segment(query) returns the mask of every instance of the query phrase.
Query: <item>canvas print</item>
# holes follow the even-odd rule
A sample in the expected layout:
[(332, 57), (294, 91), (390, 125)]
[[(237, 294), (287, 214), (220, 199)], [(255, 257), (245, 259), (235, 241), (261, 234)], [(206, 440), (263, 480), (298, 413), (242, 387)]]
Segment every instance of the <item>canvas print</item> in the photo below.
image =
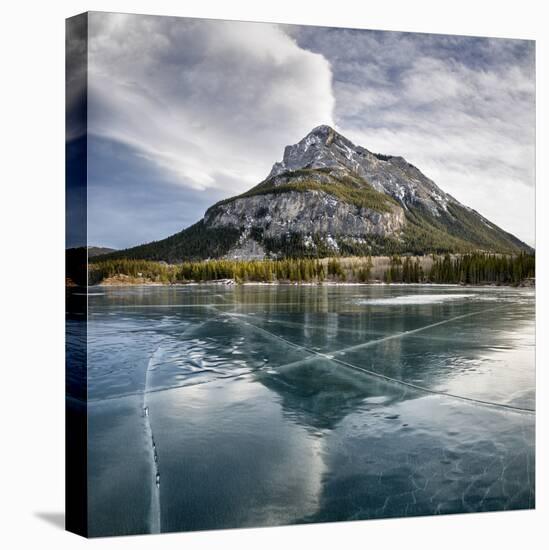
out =
[(67, 19), (66, 257), (67, 321), (67, 528), (85, 536), (107, 536), (530, 509), (535, 507), (535, 240), (534, 228), (535, 154), (535, 43), (522, 40), (91, 12)]

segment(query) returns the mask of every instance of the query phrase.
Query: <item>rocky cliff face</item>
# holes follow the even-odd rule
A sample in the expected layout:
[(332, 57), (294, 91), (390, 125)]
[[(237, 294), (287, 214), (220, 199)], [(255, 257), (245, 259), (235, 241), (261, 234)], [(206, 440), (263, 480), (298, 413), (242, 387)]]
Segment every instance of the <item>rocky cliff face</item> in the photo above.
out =
[(115, 254), (124, 257), (163, 259), (170, 261), (205, 259), (210, 257), (253, 258), (291, 256), (322, 256), (336, 254), (358, 254), (431, 253), (483, 251), (513, 253), (532, 250), (527, 245), (453, 198), (402, 157), (377, 154), (355, 144), (328, 126), (318, 126), (298, 143), (286, 147), (282, 161), (275, 163), (266, 179), (245, 193), (213, 205), (198, 224), (166, 239)]
[(325, 191), (311, 190), (302, 192), (290, 191), (278, 194), (269, 193), (236, 199), (220, 207), (208, 211), (205, 217), (205, 222), (208, 226), (217, 228), (230, 226), (248, 229), (260, 229), (265, 238), (278, 238), (288, 233), (304, 235), (323, 234), (327, 236), (362, 237), (366, 234), (384, 236), (395, 234), (405, 223), (404, 210), (395, 204), (387, 212), (380, 212), (370, 208), (357, 206), (343, 201)]

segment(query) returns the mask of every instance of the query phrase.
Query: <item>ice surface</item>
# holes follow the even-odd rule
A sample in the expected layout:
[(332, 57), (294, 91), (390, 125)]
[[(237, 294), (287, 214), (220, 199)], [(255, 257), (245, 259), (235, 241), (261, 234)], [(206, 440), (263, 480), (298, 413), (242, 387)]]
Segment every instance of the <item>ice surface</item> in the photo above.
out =
[(517, 289), (438, 287), (390, 286), (245, 286), (225, 287), (206, 285), (183, 287), (135, 287), (107, 289), (90, 303), (88, 360), (90, 509), (90, 527), (93, 535), (236, 527), (458, 512), (531, 508), (534, 504), (535, 321), (533, 291)]
[(359, 300), (358, 303), (366, 305), (418, 305), (438, 303), (455, 300), (461, 300), (474, 297), (474, 294), (459, 294), (414, 294), (401, 296), (397, 296), (385, 298), (378, 298)]

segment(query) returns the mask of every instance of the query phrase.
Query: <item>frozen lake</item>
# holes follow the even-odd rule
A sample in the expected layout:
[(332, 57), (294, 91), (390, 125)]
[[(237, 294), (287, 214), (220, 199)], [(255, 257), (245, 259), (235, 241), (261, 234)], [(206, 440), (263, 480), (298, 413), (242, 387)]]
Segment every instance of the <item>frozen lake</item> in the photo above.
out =
[(89, 299), (88, 354), (90, 535), (99, 535), (224, 528), (464, 512), (533, 508), (534, 504), (535, 303), (532, 289), (407, 286), (201, 286), (92, 288)]

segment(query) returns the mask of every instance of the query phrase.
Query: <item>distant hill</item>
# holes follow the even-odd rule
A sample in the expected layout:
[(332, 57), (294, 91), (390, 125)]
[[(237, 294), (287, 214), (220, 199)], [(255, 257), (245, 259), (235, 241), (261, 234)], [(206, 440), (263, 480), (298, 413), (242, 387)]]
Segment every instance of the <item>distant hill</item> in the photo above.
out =
[(124, 258), (162, 260), (170, 263), (211, 258), (256, 259), (270, 257), (321, 257), (337, 255), (373, 255), (489, 252), (508, 253), (533, 252), (529, 246), (446, 193), (418, 169), (401, 157), (377, 154), (355, 144), (328, 126), (320, 126), (314, 129), (297, 144), (285, 147), (283, 161), (275, 163), (267, 178), (243, 194), (219, 202), (208, 209), (203, 219), (189, 228), (162, 240), (107, 254), (105, 258)]
[(116, 249), (104, 247), (92, 246), (88, 246), (87, 250), (88, 256), (89, 257), (96, 257), (102, 255), (111, 253), (116, 251)]

